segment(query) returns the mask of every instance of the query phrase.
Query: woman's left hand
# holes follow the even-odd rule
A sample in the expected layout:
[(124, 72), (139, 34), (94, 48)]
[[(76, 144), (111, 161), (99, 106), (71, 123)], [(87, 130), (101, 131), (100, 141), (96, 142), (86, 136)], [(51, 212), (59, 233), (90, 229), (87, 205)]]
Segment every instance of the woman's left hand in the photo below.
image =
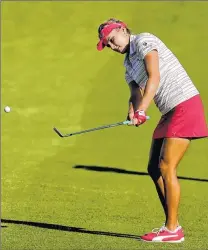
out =
[(137, 110), (134, 114), (134, 116), (132, 120), (132, 124), (138, 126), (146, 122), (147, 118), (145, 112), (142, 110)]

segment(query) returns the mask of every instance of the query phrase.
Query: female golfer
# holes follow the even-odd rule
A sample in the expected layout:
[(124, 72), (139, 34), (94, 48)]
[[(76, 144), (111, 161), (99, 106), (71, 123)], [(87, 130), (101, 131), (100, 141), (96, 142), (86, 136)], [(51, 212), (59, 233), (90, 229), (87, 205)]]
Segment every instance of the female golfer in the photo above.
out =
[(99, 26), (99, 42), (96, 47), (100, 51), (106, 46), (119, 53), (125, 54), (124, 65), (126, 69), (125, 76), (126, 81), (130, 89), (130, 93), (128, 116), (134, 126), (138, 126), (146, 122), (146, 113), (153, 99), (162, 116), (153, 134), (153, 138), (150, 153), (148, 165), (148, 172), (154, 183), (164, 210), (166, 219), (165, 223), (159, 230), (148, 233), (142, 236), (141, 239), (148, 242), (180, 242), (184, 241), (184, 233), (178, 221), (178, 209), (180, 197), (180, 186), (177, 177), (177, 167), (179, 163), (193, 139), (204, 138), (208, 136), (208, 128), (206, 124), (203, 106), (199, 93), (186, 71), (176, 57), (171, 51), (159, 38), (152, 34), (148, 33), (142, 33), (135, 35), (131, 34), (127, 26), (124, 22), (112, 18)]

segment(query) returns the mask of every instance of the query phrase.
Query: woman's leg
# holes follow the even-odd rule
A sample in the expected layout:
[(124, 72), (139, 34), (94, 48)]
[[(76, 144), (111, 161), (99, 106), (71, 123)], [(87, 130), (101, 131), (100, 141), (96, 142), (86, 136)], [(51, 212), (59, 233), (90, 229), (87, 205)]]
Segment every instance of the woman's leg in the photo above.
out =
[(165, 196), (164, 184), (159, 167), (161, 150), (163, 143), (164, 139), (153, 139), (150, 151), (148, 166), (148, 172), (154, 183), (159, 197), (165, 214), (165, 219), (167, 219), (167, 209), (166, 205)]
[(161, 150), (159, 167), (164, 183), (165, 194), (166, 210), (167, 219), (166, 224), (167, 229), (172, 231), (176, 229), (178, 221), (178, 211), (180, 196), (180, 186), (178, 181), (176, 169), (180, 161), (184, 155), (190, 143), (190, 139), (180, 138), (165, 138)]

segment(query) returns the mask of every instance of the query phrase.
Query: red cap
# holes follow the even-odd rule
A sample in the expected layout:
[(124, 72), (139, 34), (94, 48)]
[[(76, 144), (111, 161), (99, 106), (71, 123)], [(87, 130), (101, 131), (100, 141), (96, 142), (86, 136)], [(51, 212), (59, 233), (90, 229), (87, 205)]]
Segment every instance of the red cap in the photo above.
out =
[(126, 27), (126, 24), (122, 22), (117, 23), (115, 22), (116, 23), (109, 22), (108, 24), (107, 22), (101, 30), (100, 29), (99, 36), (100, 39), (97, 45), (97, 50), (101, 51), (102, 50), (103, 50), (105, 46), (106, 46), (108, 42), (106, 38), (110, 33), (113, 29), (119, 28), (122, 27)]

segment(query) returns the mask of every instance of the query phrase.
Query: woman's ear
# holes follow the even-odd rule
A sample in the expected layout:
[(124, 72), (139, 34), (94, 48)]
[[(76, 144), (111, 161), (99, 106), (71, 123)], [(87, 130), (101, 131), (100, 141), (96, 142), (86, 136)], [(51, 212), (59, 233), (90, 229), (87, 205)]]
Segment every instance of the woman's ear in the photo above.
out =
[(127, 37), (128, 33), (126, 28), (123, 28), (123, 32)]
[(127, 34), (127, 31), (125, 27), (122, 27), (122, 30), (125, 35)]

